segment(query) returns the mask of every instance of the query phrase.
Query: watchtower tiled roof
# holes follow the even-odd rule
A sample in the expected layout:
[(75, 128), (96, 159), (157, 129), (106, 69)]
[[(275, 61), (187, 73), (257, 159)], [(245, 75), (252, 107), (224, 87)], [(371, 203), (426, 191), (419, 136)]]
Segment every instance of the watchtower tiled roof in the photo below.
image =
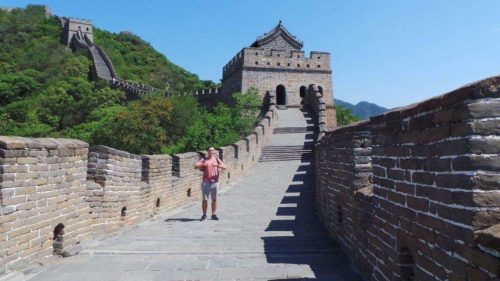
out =
[(285, 47), (288, 49), (296, 49), (300, 50), (303, 46), (303, 42), (299, 40), (294, 36), (287, 31), (280, 21), (276, 27), (270, 31), (257, 38), (255, 42), (251, 44), (250, 48), (251, 47), (265, 47), (269, 45), (272, 46), (274, 41), (282, 41), (286, 42), (288, 46)]

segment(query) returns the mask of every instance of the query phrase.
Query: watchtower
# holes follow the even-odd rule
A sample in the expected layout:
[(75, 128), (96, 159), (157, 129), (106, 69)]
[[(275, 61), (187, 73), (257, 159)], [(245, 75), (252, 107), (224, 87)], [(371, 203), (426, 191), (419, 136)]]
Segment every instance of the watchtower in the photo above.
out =
[(68, 18), (62, 17), (64, 18), (60, 18), (62, 25), (64, 29), (62, 41), (69, 46), (72, 38), (74, 34), (81, 30), (81, 32), (89, 38), (92, 43), (93, 41), (93, 35), (92, 22), (88, 20), (81, 19), (75, 18)]
[(311, 51), (308, 58), (302, 50), (303, 43), (287, 31), (280, 21), (278, 25), (270, 31), (259, 37), (248, 47), (244, 48), (223, 67), (222, 94), (229, 96), (236, 91), (244, 92), (251, 87), (255, 87), (263, 97), (268, 92), (276, 92), (277, 105), (290, 106), (300, 106), (304, 97), (307, 93), (310, 85), (316, 84), (327, 105), (333, 105), (332, 78), (332, 71), (330, 67), (330, 52)]

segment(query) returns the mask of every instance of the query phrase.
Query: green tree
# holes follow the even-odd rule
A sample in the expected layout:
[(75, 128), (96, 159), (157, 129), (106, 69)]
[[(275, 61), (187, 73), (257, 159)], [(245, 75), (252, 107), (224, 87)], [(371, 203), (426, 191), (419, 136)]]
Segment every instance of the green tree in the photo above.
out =
[(98, 139), (99, 143), (126, 150), (133, 153), (152, 154), (160, 152), (161, 147), (165, 146), (168, 141), (168, 137), (164, 128), (169, 124), (172, 107), (172, 103), (164, 97), (152, 95), (148, 95), (139, 101), (133, 102), (123, 111), (117, 114), (112, 120), (112, 122), (106, 124), (103, 129), (103, 134)]
[[(255, 89), (249, 89), (245, 94), (237, 93), (233, 94), (234, 104), (232, 107), (222, 103), (217, 104), (211, 112), (198, 109), (196, 118), (187, 119), (186, 125), (183, 127), (184, 133), (182, 138), (176, 140), (176, 142), (162, 148), (160, 152), (169, 154), (190, 151), (203, 150), (210, 146), (224, 146), (236, 142), (242, 137), (250, 133), (258, 119), (258, 115), (262, 101)], [(186, 102), (186, 105), (190, 103)]]
[(336, 111), (337, 125), (340, 126), (348, 125), (349, 124), (356, 121), (359, 121), (359, 118), (358, 118), (352, 114), (351, 110), (342, 106), (338, 105), (335, 107)]
[(40, 88), (40, 84), (32, 77), (36, 74), (36, 71), (26, 71), (19, 73), (0, 73), (0, 106), (5, 105), (9, 103), (23, 98), (34, 92)]

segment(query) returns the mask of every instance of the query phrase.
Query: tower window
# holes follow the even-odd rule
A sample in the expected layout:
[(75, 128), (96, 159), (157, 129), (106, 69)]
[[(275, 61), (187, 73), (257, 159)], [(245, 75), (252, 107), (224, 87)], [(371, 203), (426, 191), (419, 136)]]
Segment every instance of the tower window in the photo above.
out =
[(316, 58), (320, 59), (322, 57), (319, 56)]
[(307, 65), (308, 69), (310, 66), (308, 63)]
[(256, 52), (255, 51), (255, 55), (258, 55), (260, 53)]
[(302, 65), (298, 64), (297, 63), (297, 67), (300, 67)]
[(267, 65), (270, 65), (270, 62), (267, 62)]
[(321, 65), (317, 65), (317, 68), (321, 68)]
[(290, 66), (290, 63), (287, 63), (287, 66)]
[(302, 98), (304, 98), (306, 94), (306, 88), (305, 86), (301, 86), (299, 91), (301, 99)]
[(280, 63), (278, 61), (277, 65), (280, 66)]
[(280, 57), (280, 54), (277, 54), (277, 57)]
[(255, 65), (258, 65), (258, 61), (255, 61)]

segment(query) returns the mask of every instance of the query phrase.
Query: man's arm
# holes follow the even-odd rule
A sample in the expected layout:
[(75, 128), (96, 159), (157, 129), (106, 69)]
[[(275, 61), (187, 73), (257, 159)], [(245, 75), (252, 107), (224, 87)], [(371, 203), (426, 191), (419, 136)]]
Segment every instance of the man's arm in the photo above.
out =
[(204, 162), (204, 159), (201, 159), (195, 163), (194, 168), (194, 169), (203, 170), (204, 167), (206, 166)]
[(218, 162), (213, 164), (215, 166), (216, 166), (221, 169), (227, 169), (227, 167), (218, 157), (216, 162)]

